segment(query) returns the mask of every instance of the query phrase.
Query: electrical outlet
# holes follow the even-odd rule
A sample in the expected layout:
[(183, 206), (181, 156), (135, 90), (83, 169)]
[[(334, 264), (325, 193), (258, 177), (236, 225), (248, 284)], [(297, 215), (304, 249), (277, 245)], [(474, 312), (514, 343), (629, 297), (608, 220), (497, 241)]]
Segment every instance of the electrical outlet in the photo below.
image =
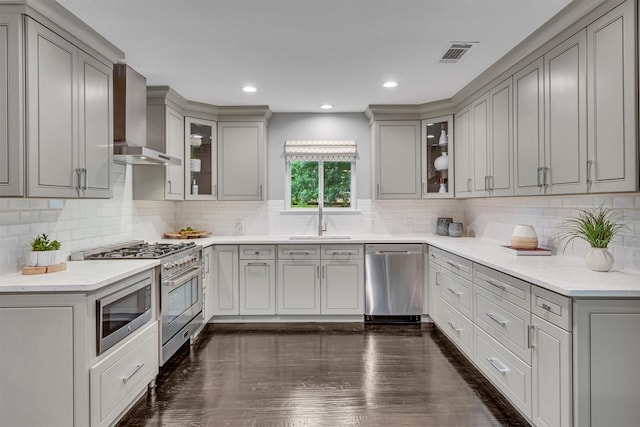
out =
[(242, 232), (243, 226), (242, 227), (242, 222), (237, 222), (235, 226), (235, 231), (238, 232)]

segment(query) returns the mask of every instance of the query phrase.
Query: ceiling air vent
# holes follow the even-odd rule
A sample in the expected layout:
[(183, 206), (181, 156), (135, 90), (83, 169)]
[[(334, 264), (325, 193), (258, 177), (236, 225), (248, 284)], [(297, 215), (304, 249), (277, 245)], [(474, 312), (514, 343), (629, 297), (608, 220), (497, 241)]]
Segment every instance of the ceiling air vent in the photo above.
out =
[(450, 63), (457, 62), (473, 45), (469, 43), (452, 43), (451, 45), (441, 58), (440, 62)]

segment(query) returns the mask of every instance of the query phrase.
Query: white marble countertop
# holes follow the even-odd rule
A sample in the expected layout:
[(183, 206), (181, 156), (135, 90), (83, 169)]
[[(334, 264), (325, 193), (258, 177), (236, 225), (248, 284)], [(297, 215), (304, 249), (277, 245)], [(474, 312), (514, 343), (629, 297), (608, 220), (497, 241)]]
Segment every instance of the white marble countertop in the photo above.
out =
[[(584, 265), (584, 260), (576, 257), (562, 256), (516, 256), (502, 251), (499, 246), (508, 242), (474, 238), (455, 238), (433, 235), (353, 234), (350, 239), (332, 239), (330, 235), (321, 239), (291, 240), (288, 235), (227, 235), (188, 240), (204, 247), (219, 244), (353, 244), (376, 243), (427, 243), (513, 276), (566, 296), (577, 298), (640, 298), (640, 274), (616, 271), (604, 273), (590, 271)], [(27, 276), (18, 273), (0, 278), (0, 293), (31, 292), (91, 292), (116, 281), (160, 264), (158, 260), (98, 260), (94, 261), (69, 261), (67, 270), (51, 274)], [(160, 241), (178, 243), (186, 240), (166, 239)]]
[(159, 260), (154, 259), (150, 260), (106, 260), (84, 261), (67, 261), (67, 269), (59, 272), (36, 275), (25, 275), (18, 273), (0, 277), (0, 293), (23, 293), (28, 292), (32, 293), (71, 292), (87, 293), (99, 290), (103, 287), (159, 265)]

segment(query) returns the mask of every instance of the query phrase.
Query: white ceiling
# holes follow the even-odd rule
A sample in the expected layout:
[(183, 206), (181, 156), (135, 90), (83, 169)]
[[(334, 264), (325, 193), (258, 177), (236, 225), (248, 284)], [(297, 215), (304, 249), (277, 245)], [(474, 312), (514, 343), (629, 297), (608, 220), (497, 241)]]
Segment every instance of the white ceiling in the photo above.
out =
[[(417, 104), (449, 98), (568, 4), (572, 0), (181, 0), (57, 0), (126, 53), (126, 62), (147, 77), (148, 85), (169, 85), (187, 99), (217, 105), (269, 105), (274, 112), (317, 112), (322, 103), (335, 104), (334, 112), (363, 112), (369, 104)], [(440, 63), (439, 59), (452, 41), (479, 41), (457, 64)], [(393, 89), (384, 89), (382, 82), (395, 79), (400, 85)], [(251, 95), (240, 89), (248, 84), (256, 86), (259, 90)]]

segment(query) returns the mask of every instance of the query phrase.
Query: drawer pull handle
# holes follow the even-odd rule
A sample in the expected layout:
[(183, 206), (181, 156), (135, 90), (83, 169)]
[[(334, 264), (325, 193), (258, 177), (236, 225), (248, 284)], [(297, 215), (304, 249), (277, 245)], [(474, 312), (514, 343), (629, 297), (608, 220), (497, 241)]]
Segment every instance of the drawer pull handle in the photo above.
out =
[(509, 369), (502, 364), (498, 359), (494, 358), (488, 358), (489, 363), (499, 372), (504, 375), (510, 371), (510, 369)]
[(460, 265), (457, 264), (450, 261), (446, 261), (449, 265), (455, 268), (460, 269)]
[(491, 280), (486, 280), (486, 282), (493, 286), (498, 288), (502, 290), (502, 291), (506, 291), (506, 286), (499, 284)]
[(551, 306), (545, 303), (542, 303), (541, 307), (545, 310), (551, 312), (552, 310)]
[(310, 252), (308, 251), (299, 252), (293, 251), (289, 251), (288, 254), (291, 255), (310, 255)]
[(463, 293), (461, 292), (459, 292), (452, 288), (448, 287), (448, 291), (454, 295), (459, 296), (463, 295)]
[(434, 260), (436, 257), (434, 253), (431, 253), (431, 256)]
[(507, 321), (496, 314), (494, 313), (486, 313), (486, 314), (489, 318), (502, 326), (506, 326), (507, 322), (508, 323)]
[(123, 377), (122, 379), (125, 384), (144, 366), (144, 363), (140, 363), (136, 365), (134, 369), (127, 377)]
[(267, 263), (265, 262), (250, 262), (246, 264), (249, 266), (267, 266)]
[(459, 333), (460, 332), (464, 330), (460, 328), (456, 328), (454, 324), (450, 321), (447, 322), (447, 323), (454, 331)]
[(435, 284), (436, 286), (440, 286), (440, 272), (436, 272), (435, 275)]
[(333, 250), (332, 255), (351, 255), (351, 252), (347, 251), (334, 251)]

